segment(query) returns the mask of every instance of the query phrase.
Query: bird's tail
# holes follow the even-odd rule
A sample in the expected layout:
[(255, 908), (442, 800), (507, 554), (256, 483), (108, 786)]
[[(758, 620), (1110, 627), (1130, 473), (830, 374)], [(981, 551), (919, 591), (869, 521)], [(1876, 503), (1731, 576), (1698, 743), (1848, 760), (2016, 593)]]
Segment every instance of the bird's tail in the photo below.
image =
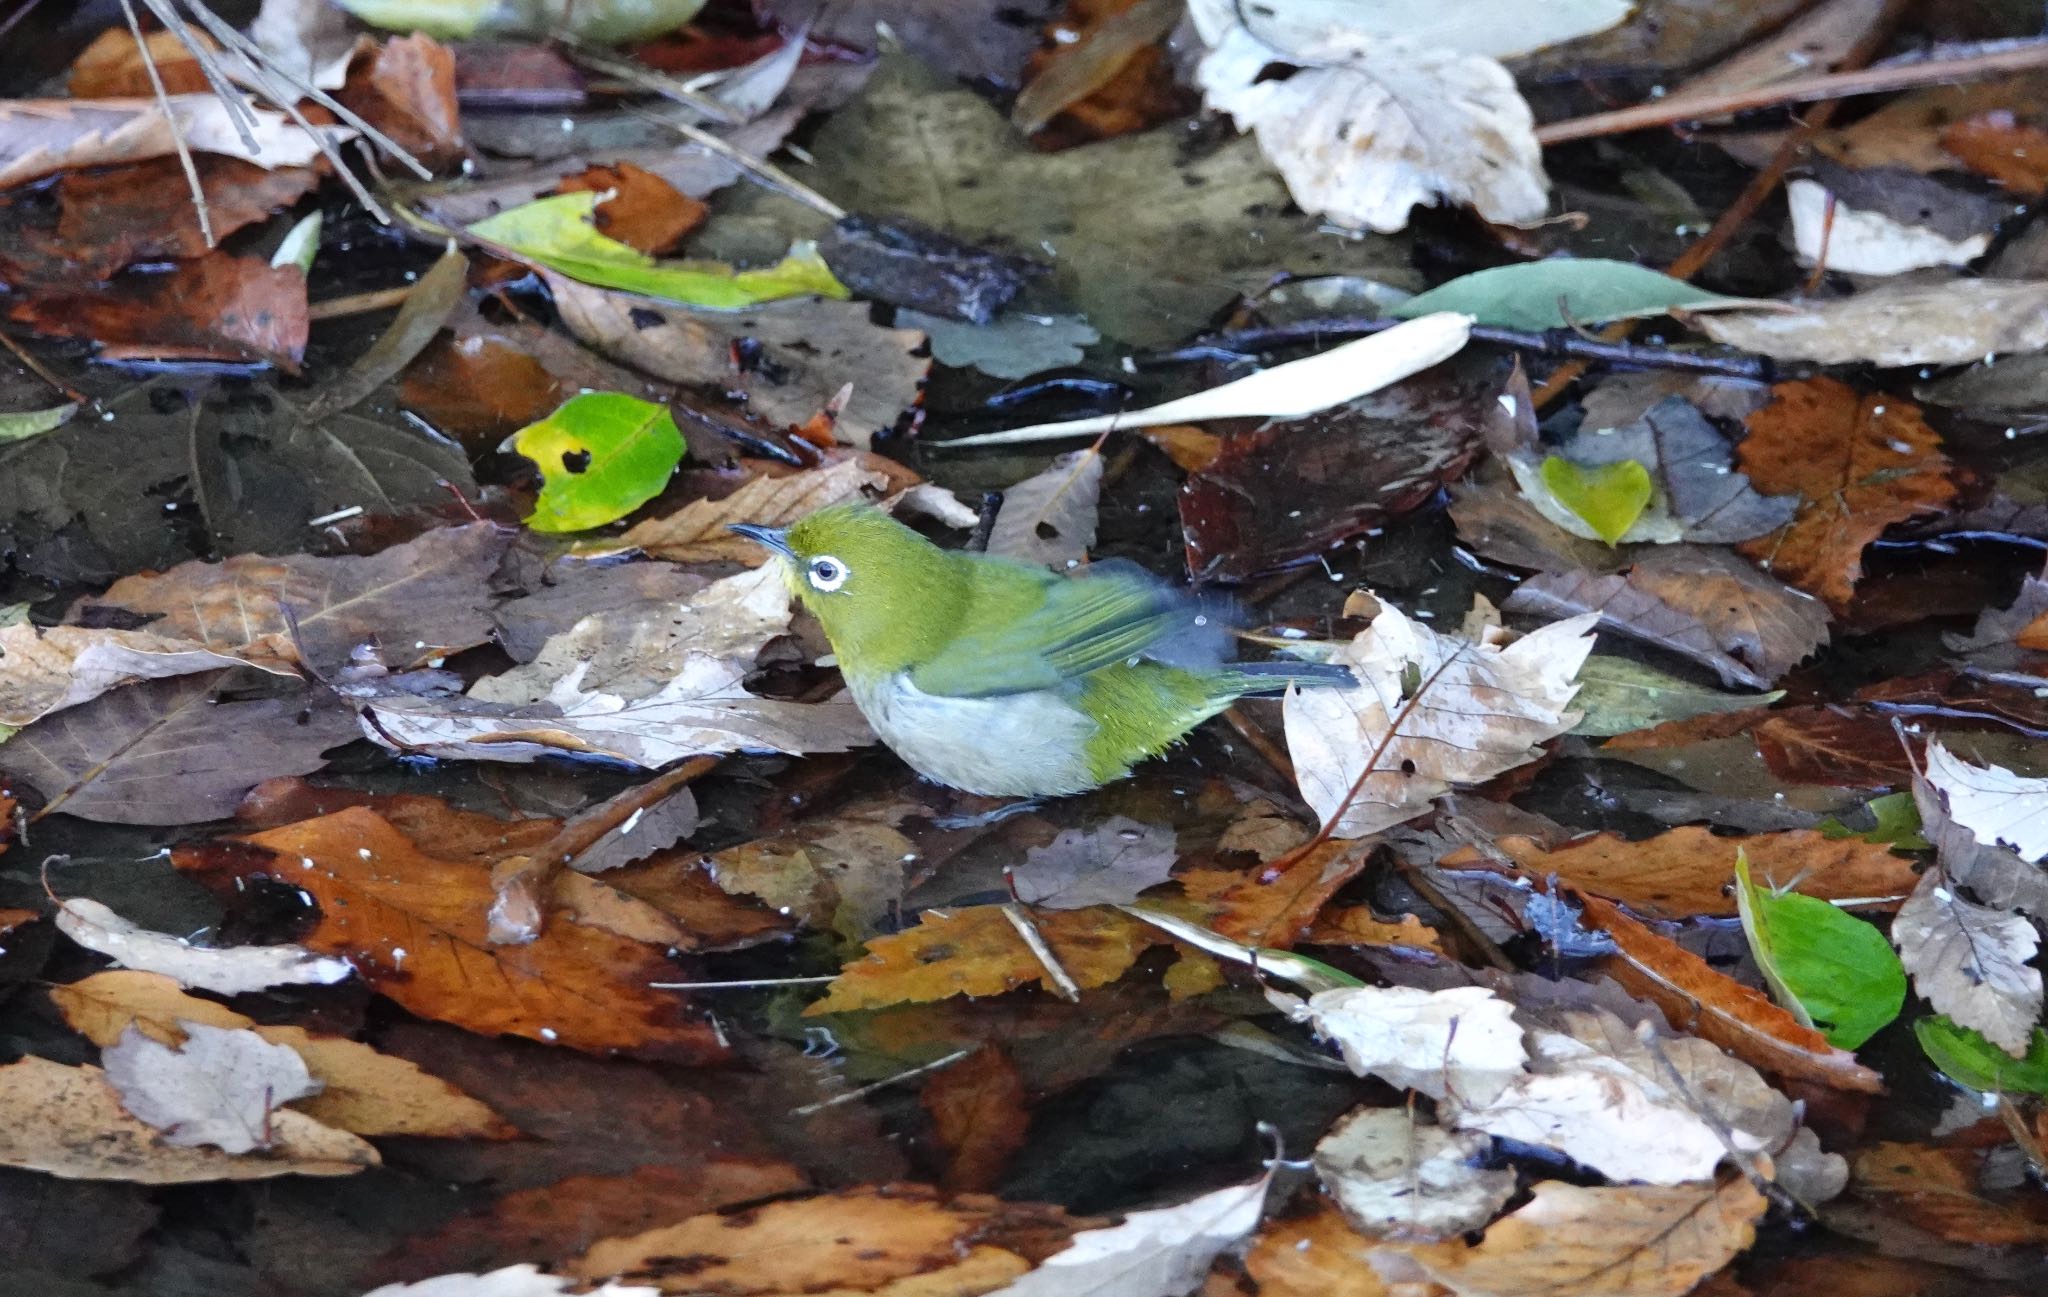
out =
[(1360, 683), (1350, 669), (1339, 664), (1276, 660), (1263, 662), (1233, 663), (1224, 668), (1226, 679), (1233, 691), (1241, 696), (1257, 696), (1283, 693), (1292, 686), (1313, 687), (1350, 687)]

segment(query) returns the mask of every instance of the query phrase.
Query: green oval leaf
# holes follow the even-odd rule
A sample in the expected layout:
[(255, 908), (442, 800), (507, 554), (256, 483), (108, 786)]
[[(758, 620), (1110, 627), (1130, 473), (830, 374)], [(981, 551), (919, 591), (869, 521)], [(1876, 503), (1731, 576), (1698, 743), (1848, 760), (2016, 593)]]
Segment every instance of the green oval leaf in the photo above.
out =
[(1898, 1016), (1907, 994), (1906, 974), (1888, 939), (1874, 926), (1819, 898), (1758, 888), (1751, 879), (1746, 854), (1738, 849), (1736, 869), (1738, 910), (1753, 953), (1777, 1000), (1808, 1024), (1817, 1028), (1838, 1048), (1854, 1050)]
[(1782, 691), (1754, 694), (1730, 694), (1702, 686), (1630, 659), (1596, 653), (1588, 657), (1576, 676), (1580, 689), (1571, 703), (1582, 715), (1572, 734), (1606, 737), (1708, 713), (1735, 711), (1769, 704), (1784, 696)]
[(1560, 456), (1549, 456), (1540, 467), (1540, 480), (1556, 501), (1586, 523), (1606, 544), (1615, 545), (1643, 514), (1653, 498), (1654, 488), (1648, 469), (1636, 461), (1628, 460), (1586, 468)]
[(1853, 828), (1837, 818), (1830, 817), (1815, 827), (1829, 839), (1857, 838), (1875, 844), (1889, 845), (1900, 851), (1931, 850), (1931, 845), (1922, 834), (1922, 820), (1911, 793), (1901, 792), (1875, 797), (1863, 805), (1875, 820), (1875, 827), (1868, 829)]
[(69, 421), (79, 408), (76, 402), (40, 410), (0, 413), (0, 443), (22, 440), (51, 431)]
[(1974, 1030), (1961, 1026), (1946, 1016), (1936, 1015), (1921, 1019), (1914, 1024), (1915, 1035), (1928, 1058), (1950, 1079), (1966, 1087), (1988, 1093), (2019, 1093), (2048, 1094), (2048, 1032), (2036, 1027), (2026, 1056), (2017, 1060)]
[(545, 484), (527, 525), (537, 531), (556, 533), (590, 529), (619, 519), (663, 490), (684, 452), (685, 442), (667, 407), (620, 393), (586, 393), (569, 399), (546, 418), (519, 431), (507, 442), (511, 449), (538, 465)]
[(808, 241), (795, 244), (786, 258), (772, 266), (740, 271), (722, 263), (699, 261), (660, 261), (598, 232), (591, 218), (602, 195), (586, 190), (542, 198), (507, 210), (468, 227), (468, 232), (517, 258), (541, 265), (583, 283), (631, 292), (701, 308), (734, 310), (784, 298), (814, 294), (843, 299), (851, 296)]
[(1666, 314), (1673, 310), (1701, 311), (1757, 308), (1760, 302), (1713, 293), (1632, 263), (1603, 258), (1546, 260), (1494, 268), (1462, 276), (1401, 303), (1390, 313), (1405, 319), (1443, 310), (1473, 315), (1481, 325), (1535, 331)]

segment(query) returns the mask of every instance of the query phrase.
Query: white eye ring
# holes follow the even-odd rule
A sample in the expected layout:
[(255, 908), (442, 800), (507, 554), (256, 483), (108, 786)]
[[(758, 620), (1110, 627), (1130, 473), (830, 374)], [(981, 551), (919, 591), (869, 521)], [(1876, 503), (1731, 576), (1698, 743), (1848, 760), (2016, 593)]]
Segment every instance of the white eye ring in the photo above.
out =
[(828, 593), (836, 591), (843, 585), (849, 574), (845, 565), (834, 556), (822, 555), (811, 560), (807, 566), (806, 574), (809, 584), (818, 591)]

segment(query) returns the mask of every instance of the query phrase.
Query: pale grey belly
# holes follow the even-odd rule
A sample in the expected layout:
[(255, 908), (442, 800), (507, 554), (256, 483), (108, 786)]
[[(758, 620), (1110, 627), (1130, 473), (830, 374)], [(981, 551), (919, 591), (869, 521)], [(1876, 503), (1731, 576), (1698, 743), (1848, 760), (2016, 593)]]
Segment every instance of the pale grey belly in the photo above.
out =
[(918, 772), (943, 784), (984, 795), (1017, 796), (1059, 795), (1093, 789), (1099, 782), (1090, 772), (1084, 747), (1096, 728), (1093, 721), (1052, 692), (1038, 691), (985, 698), (960, 698), (925, 694), (900, 675), (882, 681), (849, 686), (858, 705), (883, 741)]

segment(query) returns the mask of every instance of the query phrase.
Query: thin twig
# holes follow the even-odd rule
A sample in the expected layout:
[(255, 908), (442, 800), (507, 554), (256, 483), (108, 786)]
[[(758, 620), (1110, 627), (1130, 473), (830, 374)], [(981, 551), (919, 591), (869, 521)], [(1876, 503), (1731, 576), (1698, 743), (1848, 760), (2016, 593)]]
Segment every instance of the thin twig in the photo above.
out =
[(649, 988), (683, 990), (754, 988), (777, 986), (822, 984), (837, 980), (837, 975), (822, 975), (786, 978), (770, 978), (716, 981), (684, 982), (649, 982)]
[(646, 112), (638, 112), (643, 118), (676, 131), (706, 150), (731, 162), (764, 183), (809, 206), (835, 221), (843, 220), (848, 214), (846, 210), (768, 161), (750, 154), (728, 141), (693, 124)]
[(1957, 57), (1932, 56), (1919, 61), (1851, 71), (1838, 71), (1723, 93), (1692, 96), (1682, 94), (1624, 109), (1561, 121), (1536, 129), (1537, 140), (1546, 146), (1567, 141), (1611, 135), (1793, 103), (1820, 101), (1934, 85), (1971, 81), (2003, 73), (2026, 71), (2048, 66), (2048, 39), (2036, 38), (1995, 50)]
[(60, 379), (8, 333), (0, 330), (0, 344), (13, 354), (19, 362), (52, 388), (62, 393), (72, 401), (82, 405), (88, 403), (89, 399), (85, 394)]
[(403, 285), (397, 287), (370, 291), (326, 300), (311, 304), (308, 309), (308, 318), (312, 321), (348, 317), (402, 306), (413, 292), (415, 285)]
[(1045, 969), (1054, 990), (1062, 998), (1070, 1002), (1079, 1002), (1081, 989), (1063, 967), (1037, 927), (1021, 904), (1013, 902), (1001, 906), (1005, 918), (1010, 922), (1033, 955)]
[(593, 70), (619, 79), (640, 89), (652, 92), (697, 112), (714, 122), (724, 125), (738, 124), (739, 118), (729, 106), (692, 88), (688, 85), (642, 64), (615, 58), (608, 53), (567, 37), (560, 37), (557, 42), (573, 61)]
[(135, 43), (160, 111), (163, 113), (172, 142), (188, 185), (192, 203), (205, 246), (210, 250), (217, 245), (212, 225), (210, 211), (192, 153), (182, 127), (172, 106), (157, 63), (142, 30), (131, 0), (121, 0), (121, 9)]
[(143, 0), (158, 22), (186, 49), (200, 70), (214, 96), (219, 100), (252, 158), (261, 153), (255, 132), (259, 120), (240, 88), (235, 85), (209, 45), (198, 37), (167, 0)]
[(931, 1062), (905, 1071), (822, 1101), (792, 1109), (790, 1116), (808, 1116), (828, 1108), (857, 1100), (880, 1090), (909, 1079), (945, 1068), (967, 1057), (974, 1050), (960, 1049)]

